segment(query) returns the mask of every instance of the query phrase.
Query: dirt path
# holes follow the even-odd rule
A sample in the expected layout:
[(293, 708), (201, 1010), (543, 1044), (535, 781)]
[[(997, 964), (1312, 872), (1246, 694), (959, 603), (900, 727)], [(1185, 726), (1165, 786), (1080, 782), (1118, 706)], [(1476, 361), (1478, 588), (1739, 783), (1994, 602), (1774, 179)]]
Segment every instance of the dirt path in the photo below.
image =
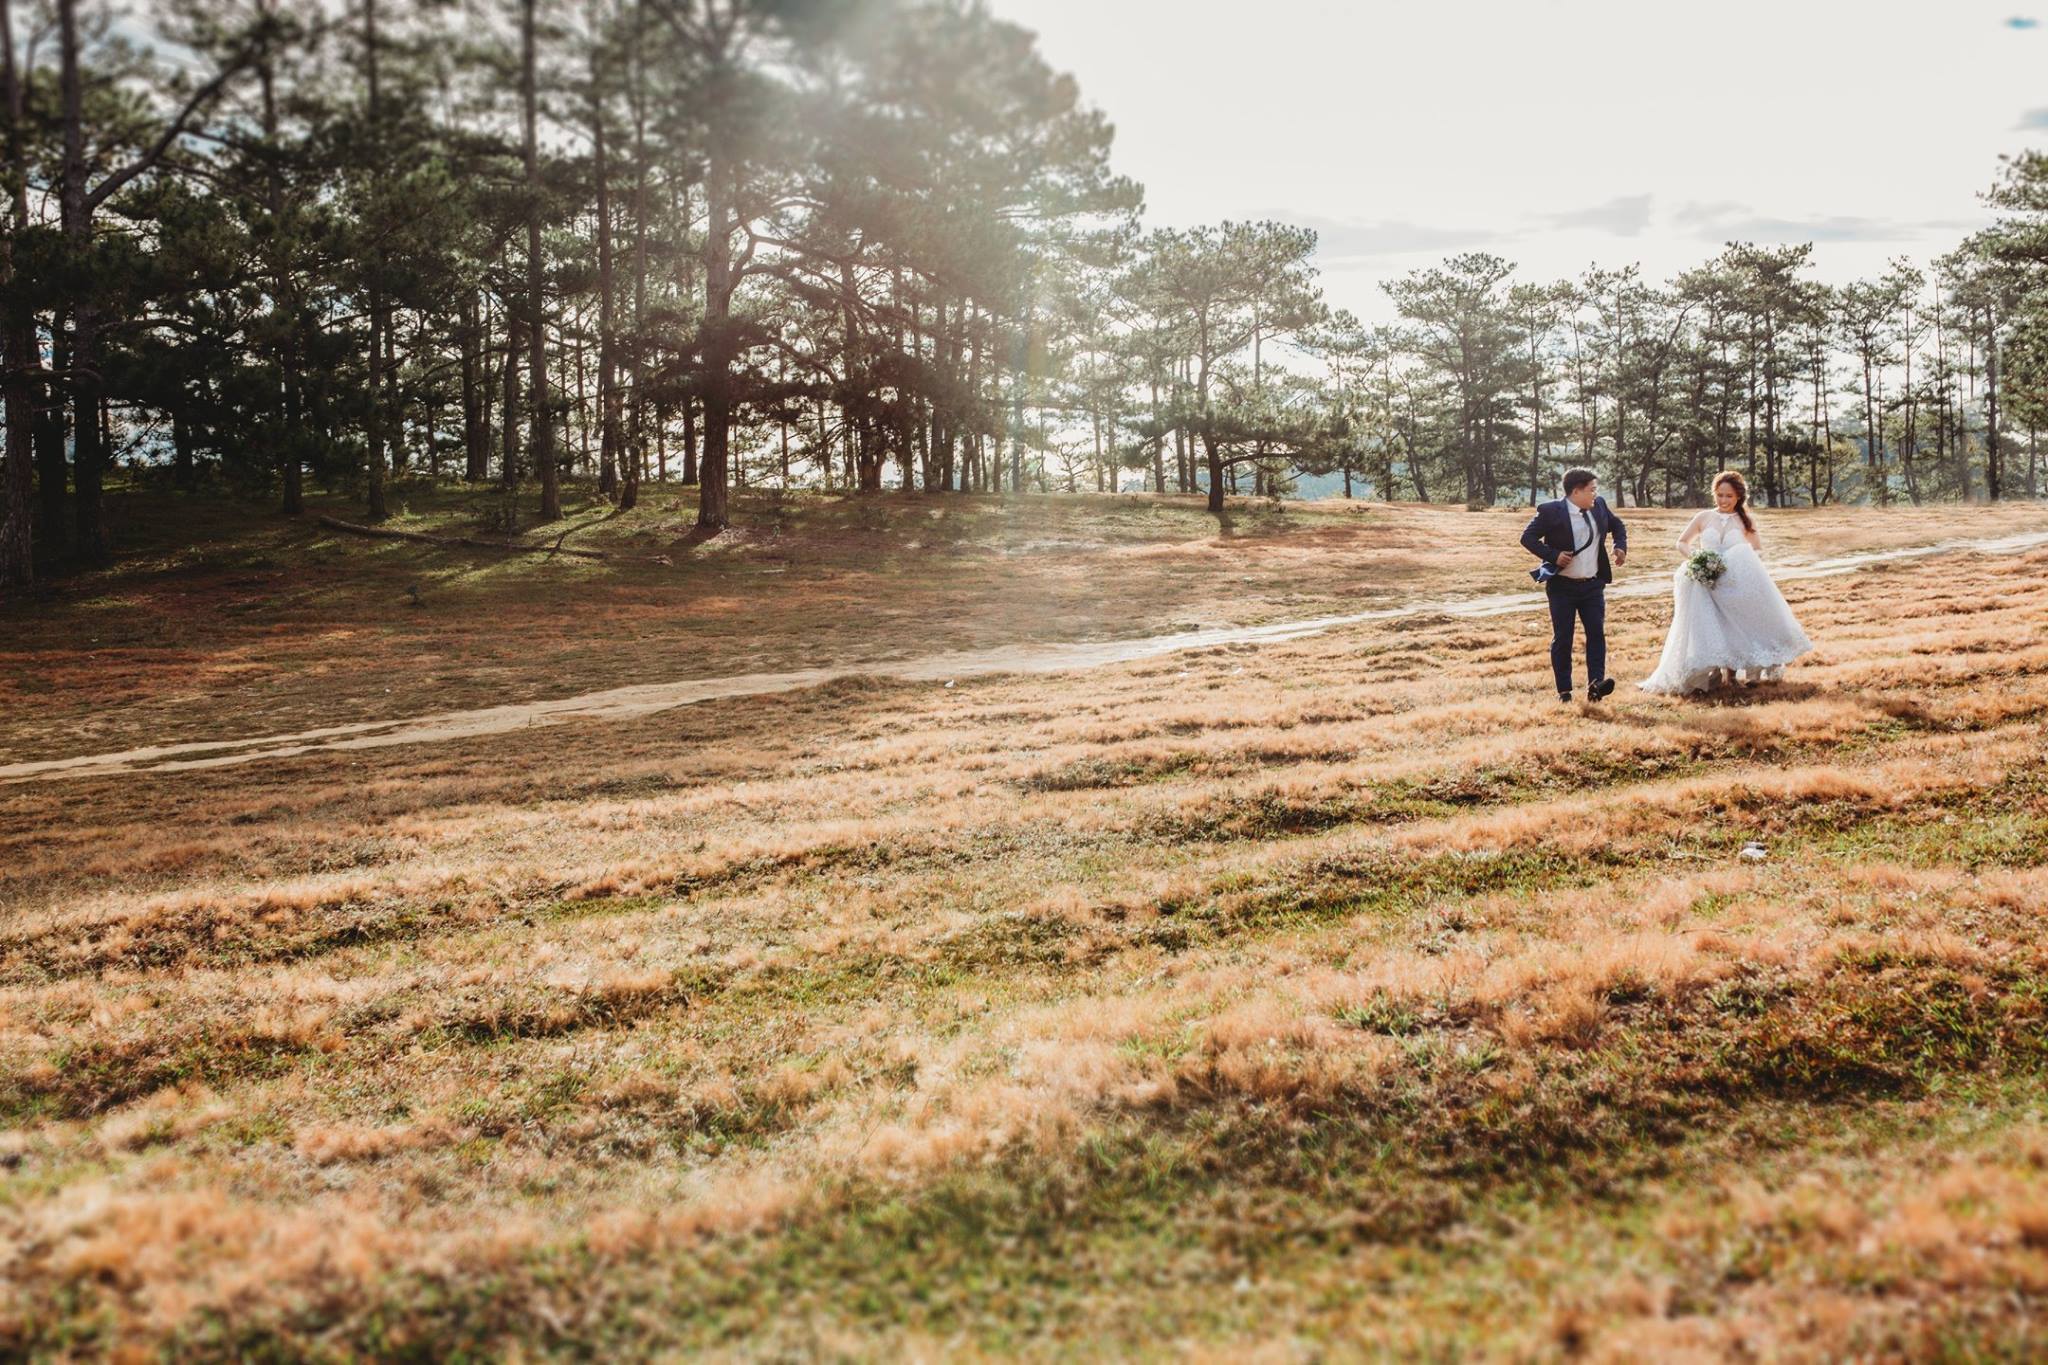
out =
[[(0, 783), (211, 768), (320, 751), (343, 751), (463, 739), (573, 721), (618, 721), (721, 698), (788, 692), (853, 675), (935, 682), (998, 674), (1072, 671), (1230, 644), (1286, 641), (1353, 624), (1419, 616), (1486, 617), (1539, 609), (1541, 594), (1528, 590), (1450, 600), (1420, 601), (1395, 607), (1246, 627), (1224, 626), (1112, 641), (1018, 645), (932, 654), (905, 660), (695, 679), (617, 688), (551, 700), (318, 728), (293, 734), (179, 743), (110, 753), (0, 765)], [(1966, 539), (1817, 559), (1788, 558), (1772, 566), (1779, 582), (1833, 577), (1880, 565), (1948, 553), (2014, 554), (2048, 545), (2048, 532), (2032, 532), (1996, 538)], [(1631, 598), (1668, 594), (1669, 578), (1659, 575), (1617, 586), (1610, 596)]]

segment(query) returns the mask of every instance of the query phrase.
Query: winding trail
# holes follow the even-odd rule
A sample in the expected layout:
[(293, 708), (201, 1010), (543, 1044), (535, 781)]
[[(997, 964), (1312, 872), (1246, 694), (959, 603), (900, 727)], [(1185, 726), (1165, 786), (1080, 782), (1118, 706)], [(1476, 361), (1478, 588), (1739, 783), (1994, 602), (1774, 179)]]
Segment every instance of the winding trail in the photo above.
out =
[[(462, 739), (573, 721), (618, 721), (721, 698), (789, 692), (851, 675), (933, 682), (997, 674), (1073, 671), (1231, 644), (1288, 641), (1355, 624), (1412, 617), (1483, 618), (1539, 609), (1543, 595), (1525, 590), (1249, 626), (1224, 626), (1110, 641), (1012, 645), (936, 653), (903, 660), (627, 686), (557, 699), (313, 729), (292, 734), (170, 744), (102, 754), (0, 765), (0, 784), (136, 773), (157, 773), (228, 766), (315, 752), (357, 750)], [(1771, 566), (1779, 582), (1819, 579), (1933, 555), (1961, 553), (2008, 555), (2048, 546), (2048, 530), (1986, 539), (1964, 539), (1808, 560), (1788, 559)], [(1669, 578), (1659, 575), (1612, 588), (1611, 597), (1651, 597), (1670, 592)]]

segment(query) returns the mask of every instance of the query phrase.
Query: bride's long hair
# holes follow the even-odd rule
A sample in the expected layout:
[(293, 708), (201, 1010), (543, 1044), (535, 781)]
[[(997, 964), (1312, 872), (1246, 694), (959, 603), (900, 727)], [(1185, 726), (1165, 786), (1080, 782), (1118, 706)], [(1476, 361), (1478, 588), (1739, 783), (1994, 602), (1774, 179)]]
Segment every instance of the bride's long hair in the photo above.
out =
[(1713, 485), (1716, 491), (1724, 484), (1731, 486), (1736, 494), (1736, 513), (1747, 531), (1753, 532), (1755, 528), (1747, 509), (1748, 495), (1746, 480), (1739, 472), (1729, 470), (1718, 474)]

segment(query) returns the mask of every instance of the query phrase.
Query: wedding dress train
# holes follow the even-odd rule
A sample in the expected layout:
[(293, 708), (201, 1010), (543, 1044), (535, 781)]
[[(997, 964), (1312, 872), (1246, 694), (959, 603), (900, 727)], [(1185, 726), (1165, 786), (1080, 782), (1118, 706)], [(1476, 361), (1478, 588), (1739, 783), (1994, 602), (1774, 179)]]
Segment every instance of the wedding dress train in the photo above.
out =
[(1737, 514), (1708, 510), (1695, 550), (1718, 551), (1727, 568), (1712, 588), (1689, 577), (1683, 560), (1674, 574), (1673, 619), (1657, 670), (1639, 686), (1651, 693), (1680, 694), (1707, 690), (1716, 672), (1746, 672), (1758, 677), (1776, 677), (1785, 665), (1812, 650), (1812, 643), (1791, 611), (1756, 550), (1744, 538), (1742, 522)]

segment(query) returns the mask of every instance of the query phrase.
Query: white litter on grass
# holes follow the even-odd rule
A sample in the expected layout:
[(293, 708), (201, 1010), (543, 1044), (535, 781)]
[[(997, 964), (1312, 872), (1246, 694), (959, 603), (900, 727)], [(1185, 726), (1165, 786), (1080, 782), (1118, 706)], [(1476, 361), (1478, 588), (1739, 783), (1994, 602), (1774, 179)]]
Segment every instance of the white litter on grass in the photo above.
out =
[(1753, 862), (1760, 862), (1766, 859), (1767, 851), (1761, 843), (1751, 842), (1742, 849), (1740, 856), (1743, 860)]

